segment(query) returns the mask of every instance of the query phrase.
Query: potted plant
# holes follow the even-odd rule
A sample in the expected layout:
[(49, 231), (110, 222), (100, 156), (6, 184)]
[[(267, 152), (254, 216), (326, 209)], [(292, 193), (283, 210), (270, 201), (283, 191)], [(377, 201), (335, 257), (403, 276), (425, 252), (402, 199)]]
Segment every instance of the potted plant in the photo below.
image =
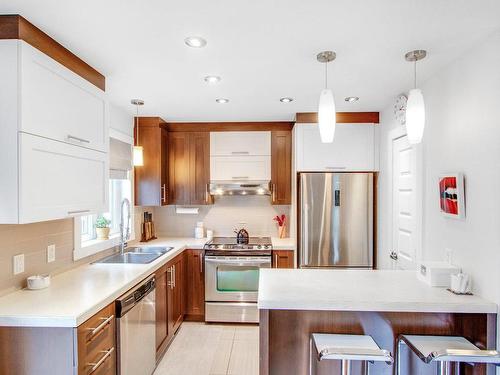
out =
[(97, 238), (100, 240), (105, 240), (109, 239), (110, 227), (111, 221), (102, 216), (99, 216), (96, 221), (95, 226)]

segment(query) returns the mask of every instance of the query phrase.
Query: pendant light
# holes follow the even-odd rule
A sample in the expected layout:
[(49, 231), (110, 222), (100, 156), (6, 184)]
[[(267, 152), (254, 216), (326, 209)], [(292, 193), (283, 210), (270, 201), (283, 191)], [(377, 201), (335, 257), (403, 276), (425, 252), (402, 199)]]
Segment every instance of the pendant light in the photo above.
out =
[(425, 107), (423, 95), (421, 90), (417, 88), (417, 61), (421, 60), (426, 57), (426, 50), (414, 50), (405, 54), (405, 60), (414, 63), (414, 88), (409, 91), (406, 112), (406, 127), (408, 140), (410, 144), (419, 144), (421, 141), (423, 136), (425, 125)]
[(140, 99), (132, 99), (130, 103), (136, 106), (136, 116), (134, 121), (136, 130), (135, 144), (133, 148), (133, 166), (144, 166), (143, 151), (143, 147), (139, 145), (139, 106), (144, 105), (144, 101)]
[(318, 111), (318, 124), (322, 143), (332, 143), (335, 135), (336, 119), (336, 110), (334, 98), (332, 90), (328, 89), (328, 63), (336, 59), (336, 53), (332, 51), (322, 51), (317, 56), (317, 61), (325, 64), (325, 88), (321, 91), (319, 100)]

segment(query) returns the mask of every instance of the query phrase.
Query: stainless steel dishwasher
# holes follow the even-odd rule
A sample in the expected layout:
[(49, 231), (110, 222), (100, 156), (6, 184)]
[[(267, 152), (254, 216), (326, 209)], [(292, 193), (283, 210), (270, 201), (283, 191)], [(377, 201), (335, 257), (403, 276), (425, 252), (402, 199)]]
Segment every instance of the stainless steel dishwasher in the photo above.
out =
[(156, 350), (155, 331), (156, 327), (155, 298), (155, 277), (152, 277), (116, 300), (117, 327), (118, 337), (118, 375), (149, 375), (153, 373), (156, 365)]

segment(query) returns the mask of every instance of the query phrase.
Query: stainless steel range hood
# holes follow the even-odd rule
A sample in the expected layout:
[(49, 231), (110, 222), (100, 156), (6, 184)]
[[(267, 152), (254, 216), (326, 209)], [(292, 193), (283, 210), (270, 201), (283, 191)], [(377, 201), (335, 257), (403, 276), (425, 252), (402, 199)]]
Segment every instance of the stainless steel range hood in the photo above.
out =
[(250, 181), (247, 180), (243, 181), (212, 181), (209, 185), (209, 191), (210, 195), (219, 196), (235, 196), (258, 195), (271, 195), (270, 182), (268, 181)]

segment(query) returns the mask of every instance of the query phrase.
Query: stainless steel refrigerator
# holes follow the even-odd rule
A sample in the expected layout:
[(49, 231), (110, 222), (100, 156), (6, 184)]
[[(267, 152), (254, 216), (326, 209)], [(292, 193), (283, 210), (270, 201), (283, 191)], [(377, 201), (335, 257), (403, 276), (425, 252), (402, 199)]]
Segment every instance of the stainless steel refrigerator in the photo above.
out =
[(301, 268), (359, 268), (368, 269), (373, 268), (373, 252), (374, 246), (373, 233), (374, 211), (374, 180), (373, 173), (299, 173), (299, 231), (298, 235), (299, 251), (299, 264)]

